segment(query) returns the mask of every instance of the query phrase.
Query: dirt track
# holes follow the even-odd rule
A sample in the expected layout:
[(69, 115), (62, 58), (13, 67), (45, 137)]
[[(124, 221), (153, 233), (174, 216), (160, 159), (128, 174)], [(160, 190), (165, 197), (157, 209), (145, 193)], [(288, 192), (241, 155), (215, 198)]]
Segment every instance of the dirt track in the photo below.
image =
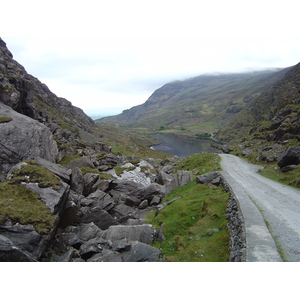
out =
[[(231, 155), (221, 154), (222, 162), (221, 160), (222, 174), (230, 185), (241, 205), (241, 209), (245, 219), (246, 229), (246, 233), (248, 230), (247, 247), (249, 251), (248, 261), (282, 261), (278, 256), (279, 251), (284, 261), (300, 261), (300, 191), (283, 185), (268, 179), (257, 173), (260, 167), (246, 162), (238, 157)], [(261, 216), (264, 218), (258, 223)], [(271, 239), (275, 240), (277, 248), (275, 244)]]

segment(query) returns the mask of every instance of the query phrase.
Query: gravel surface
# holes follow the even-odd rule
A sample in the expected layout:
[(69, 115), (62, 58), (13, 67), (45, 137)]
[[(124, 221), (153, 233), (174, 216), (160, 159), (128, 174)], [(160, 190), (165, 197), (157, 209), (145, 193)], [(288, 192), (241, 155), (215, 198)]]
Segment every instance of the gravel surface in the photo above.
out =
[[(261, 167), (249, 163), (233, 155), (221, 154), (222, 162), (221, 160), (222, 174), (231, 186), (239, 201), (242, 200), (254, 203), (262, 215), (268, 227), (272, 237), (281, 251), (280, 251), (284, 260), (293, 262), (300, 261), (300, 191), (295, 189), (278, 183), (268, 179), (257, 173)], [(246, 218), (249, 211), (241, 206), (242, 213)], [(240, 200), (237, 194), (242, 195), (241, 190), (244, 194)]]

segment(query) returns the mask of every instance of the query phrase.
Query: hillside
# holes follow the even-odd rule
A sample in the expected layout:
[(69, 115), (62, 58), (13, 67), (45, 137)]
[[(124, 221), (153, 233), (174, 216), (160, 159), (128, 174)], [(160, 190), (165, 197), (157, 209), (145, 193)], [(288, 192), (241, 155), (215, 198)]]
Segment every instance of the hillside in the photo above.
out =
[(265, 91), (251, 103), (240, 112), (225, 126), (219, 132), (219, 139), (226, 141), (237, 142), (243, 139), (250, 140), (256, 139), (275, 142), (293, 139), (300, 142), (300, 92), (300, 64), (297, 64), (286, 73), (284, 77), (275, 84), (272, 88)]
[(283, 77), (287, 70), (271, 70), (259, 72), (236, 74), (204, 75), (182, 81), (177, 81), (166, 84), (154, 92), (145, 103), (124, 111), (118, 115), (99, 119), (95, 122), (101, 122), (122, 123), (130, 127), (145, 127), (153, 129), (166, 128), (184, 128), (193, 135), (202, 131), (211, 133), (222, 127), (235, 115), (264, 91), (274, 85), (277, 81)]

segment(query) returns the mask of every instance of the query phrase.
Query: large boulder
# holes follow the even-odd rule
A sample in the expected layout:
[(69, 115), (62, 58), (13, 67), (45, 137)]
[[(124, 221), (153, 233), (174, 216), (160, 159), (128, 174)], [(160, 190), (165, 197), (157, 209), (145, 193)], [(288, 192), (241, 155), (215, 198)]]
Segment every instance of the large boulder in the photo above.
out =
[(196, 177), (196, 183), (199, 184), (206, 184), (210, 183), (215, 179), (219, 177), (220, 177), (220, 173), (216, 171), (212, 171), (214, 172), (207, 173)]
[(37, 157), (40, 157), (54, 163), (58, 153), (57, 145), (53, 138), (52, 134), (49, 128), (35, 120), (16, 112), (12, 109), (4, 104), (0, 103), (0, 173), (7, 172), (11, 167), (13, 165), (23, 160), (28, 159), (33, 160)]
[(283, 152), (279, 158), (278, 162), (278, 166), (281, 168), (285, 167), (289, 165), (296, 165), (300, 164), (300, 146), (292, 146), (294, 147), (289, 147)]

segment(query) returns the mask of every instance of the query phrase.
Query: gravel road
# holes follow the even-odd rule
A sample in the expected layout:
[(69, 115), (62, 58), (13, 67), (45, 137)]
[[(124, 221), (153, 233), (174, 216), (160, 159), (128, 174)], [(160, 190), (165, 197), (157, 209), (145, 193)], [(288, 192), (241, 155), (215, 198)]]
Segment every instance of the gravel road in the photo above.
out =
[[(220, 154), (221, 158), (222, 174), (231, 187), (240, 204), (245, 221), (248, 256), (247, 261), (281, 261), (281, 258), (285, 261), (296, 262), (300, 261), (300, 191), (273, 181), (268, 179), (256, 172), (262, 167), (248, 163), (240, 158), (232, 155), (224, 154)], [(277, 257), (279, 252), (281, 257)]]

